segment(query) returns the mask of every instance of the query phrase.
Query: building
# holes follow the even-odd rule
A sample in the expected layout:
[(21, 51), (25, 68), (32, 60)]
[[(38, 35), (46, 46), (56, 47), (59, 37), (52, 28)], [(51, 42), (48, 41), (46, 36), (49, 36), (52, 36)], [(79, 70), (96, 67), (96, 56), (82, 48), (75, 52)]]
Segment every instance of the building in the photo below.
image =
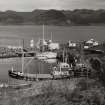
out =
[(77, 45), (75, 42), (71, 41), (69, 41), (69, 47), (76, 47)]
[(94, 40), (95, 39), (91, 39), (87, 41), (86, 40), (84, 47), (86, 49), (90, 48), (91, 47), (99, 45), (99, 42)]

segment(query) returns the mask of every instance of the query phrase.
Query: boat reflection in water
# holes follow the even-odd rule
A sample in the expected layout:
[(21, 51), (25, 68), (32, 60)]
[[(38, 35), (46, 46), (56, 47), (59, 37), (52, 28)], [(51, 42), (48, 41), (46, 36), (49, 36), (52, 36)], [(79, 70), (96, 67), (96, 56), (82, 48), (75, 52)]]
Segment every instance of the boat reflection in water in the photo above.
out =
[(56, 59), (57, 55), (57, 53), (53, 52), (44, 52), (36, 54), (36, 58), (40, 60), (45, 60), (52, 59), (50, 60), (55, 59)]
[(47, 59), (43, 61), (45, 61), (45, 62), (50, 64), (58, 62), (57, 61), (57, 59)]

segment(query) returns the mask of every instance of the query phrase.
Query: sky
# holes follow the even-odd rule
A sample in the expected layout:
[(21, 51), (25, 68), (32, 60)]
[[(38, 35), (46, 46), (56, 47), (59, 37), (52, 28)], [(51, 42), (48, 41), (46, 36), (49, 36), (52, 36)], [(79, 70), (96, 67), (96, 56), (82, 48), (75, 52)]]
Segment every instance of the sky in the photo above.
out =
[(81, 9), (105, 9), (105, 0), (0, 0), (0, 11), (12, 10), (19, 11), (32, 11), (36, 9), (51, 9), (66, 10)]

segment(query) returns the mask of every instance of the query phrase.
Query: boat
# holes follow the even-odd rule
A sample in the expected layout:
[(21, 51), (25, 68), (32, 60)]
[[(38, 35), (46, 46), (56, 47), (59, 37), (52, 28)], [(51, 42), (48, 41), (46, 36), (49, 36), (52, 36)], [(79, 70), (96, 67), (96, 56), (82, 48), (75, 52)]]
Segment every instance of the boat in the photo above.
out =
[(43, 53), (37, 53), (36, 56), (37, 59), (40, 60), (46, 60), (47, 58), (47, 56)]
[[(46, 79), (52, 79), (52, 77), (50, 73), (48, 74), (40, 74), (38, 70), (38, 73), (34, 74), (26, 73), (24, 71), (24, 54), (26, 53), (23, 52), (23, 48), (21, 52), (22, 52), (22, 58), (21, 56), (22, 60), (21, 58), (22, 62), (22, 71), (18, 71), (14, 70), (13, 66), (10, 71), (9, 69), (8, 71), (8, 75), (13, 78), (21, 80), (32, 81), (34, 81)], [(30, 61), (33, 61), (31, 60), (35, 58), (33, 57), (32, 59), (27, 62), (30, 63)]]
[(52, 72), (53, 78), (70, 78), (71, 75), (73, 75), (72, 67), (70, 67), (70, 66), (67, 62), (66, 56), (64, 56), (64, 50), (63, 52), (63, 62), (58, 63), (57, 65), (53, 67), (53, 71)]
[(53, 52), (42, 52), (44, 53), (40, 53), (36, 54), (36, 58), (40, 60), (52, 59), (56, 59), (57, 55), (57, 53)]
[(46, 55), (47, 59), (56, 59), (57, 55), (57, 53), (53, 52), (45, 52), (44, 55)]
[[(22, 64), (22, 71), (18, 71), (14, 70), (13, 66), (10, 71), (9, 69), (8, 71), (8, 75), (13, 78), (18, 79), (24, 79), (25, 75), (24, 70), (24, 56), (25, 52), (24, 52), (23, 48), (21, 48), (22, 58), (21, 56), (22, 60), (21, 58)], [(24, 43), (24, 40), (23, 41)], [(23, 46), (24, 46), (24, 45), (23, 44)]]
[(52, 75), (54, 79), (63, 78), (70, 78), (70, 73), (72, 70), (68, 63), (62, 62), (58, 64), (56, 65), (58, 66), (53, 67)]
[(9, 70), (8, 73), (10, 77), (17, 79), (24, 79), (24, 75), (25, 76), (22, 72), (18, 72), (13, 70)]
[(10, 69), (8, 72), (8, 73), (10, 77), (21, 80), (32, 81), (44, 80), (48, 79), (52, 79), (52, 75), (50, 74), (36, 74), (24, 73), (24, 74), (20, 72), (13, 71), (13, 73)]
[(44, 60), (46, 63), (52, 64), (57, 62), (57, 59), (48, 59)]
[[(56, 59), (57, 55), (57, 53), (52, 51), (45, 51), (45, 46), (49, 47), (48, 46), (48, 45), (46, 41), (44, 38), (44, 24), (43, 27), (43, 39), (38, 41), (40, 42), (39, 43), (43, 44), (41, 45), (41, 49), (42, 48), (40, 53), (39, 51), (36, 55), (36, 58), (40, 60), (52, 59)], [(51, 43), (52, 41), (52, 33), (51, 35), (51, 39), (48, 43)], [(40, 50), (40, 47), (39, 48)]]
[(47, 74), (42, 74), (38, 73), (36, 74), (24, 73), (24, 53), (22, 50), (23, 55), (22, 53), (22, 71), (21, 72), (17, 71), (14, 70), (12, 66), (12, 69), (8, 71), (9, 76), (16, 79), (26, 80), (35, 81), (40, 80), (44, 80), (48, 79), (49, 80), (50, 79), (63, 78), (67, 77), (66, 78), (70, 77), (70, 71), (71, 69), (68, 63), (64, 62), (59, 63), (55, 66), (51, 68), (51, 73)]

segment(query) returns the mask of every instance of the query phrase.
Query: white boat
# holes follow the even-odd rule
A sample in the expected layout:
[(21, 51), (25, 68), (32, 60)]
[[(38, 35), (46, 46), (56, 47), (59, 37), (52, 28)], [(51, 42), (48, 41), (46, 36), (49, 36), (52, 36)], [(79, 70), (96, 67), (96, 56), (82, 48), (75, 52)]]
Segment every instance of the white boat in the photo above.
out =
[(52, 74), (54, 78), (61, 78), (70, 77), (70, 71), (72, 70), (69, 65), (68, 63), (63, 62), (58, 64), (56, 65), (58, 66), (53, 67), (53, 69)]
[(36, 53), (36, 58), (40, 60), (46, 60), (47, 59), (47, 55), (46, 57), (44, 53), (38, 53), (37, 55)]
[[(44, 24), (43, 26), (43, 39), (41, 40), (42, 42), (41, 41), (42, 45), (41, 44), (42, 48), (42, 52), (40, 52), (36, 54), (36, 58), (41, 60), (52, 59), (56, 59), (57, 55), (57, 53), (50, 51), (44, 51), (45, 47), (44, 49), (44, 45), (47, 46), (47, 43), (44, 38)], [(49, 41), (52, 41), (52, 37), (51, 40)], [(40, 44), (40, 41), (39, 42)], [(39, 46), (39, 48), (40, 48), (40, 47)]]
[(44, 60), (46, 63), (52, 64), (57, 62), (57, 59), (48, 59)]
[(36, 58), (40, 60), (52, 59), (56, 59), (57, 55), (57, 53), (53, 52), (44, 52), (36, 54)]
[(47, 58), (48, 59), (52, 59), (57, 57), (57, 53), (53, 52), (45, 52), (44, 54)]

